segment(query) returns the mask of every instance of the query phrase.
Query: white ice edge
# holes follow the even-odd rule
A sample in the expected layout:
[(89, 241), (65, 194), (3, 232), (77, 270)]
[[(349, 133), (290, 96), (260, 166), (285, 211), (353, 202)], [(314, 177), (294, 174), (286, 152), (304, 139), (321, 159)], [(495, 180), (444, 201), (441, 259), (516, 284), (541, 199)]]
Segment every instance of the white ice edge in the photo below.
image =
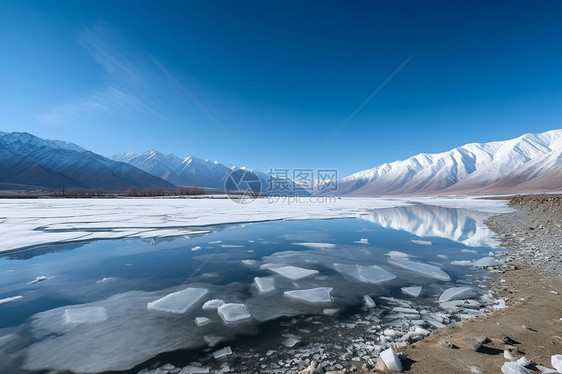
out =
[(290, 204), (270, 204), (267, 199), (258, 199), (250, 204), (242, 205), (234, 203), (228, 199), (165, 199), (161, 198), (83, 199), (18, 199), (0, 200), (0, 210), (5, 219), (0, 225), (0, 236), (2, 240), (0, 252), (17, 250), (43, 245), (105, 239), (138, 238), (144, 239), (180, 236), (208, 232), (193, 228), (213, 225), (278, 220), (300, 220), (346, 218), (362, 218), (369, 219), (368, 212), (380, 209), (407, 206), (417, 202), (438, 206), (470, 209), (481, 212), (497, 214), (510, 211), (505, 200), (479, 200), (474, 197), (450, 197), (435, 198), (343, 198), (322, 204), (309, 204), (305, 202)]

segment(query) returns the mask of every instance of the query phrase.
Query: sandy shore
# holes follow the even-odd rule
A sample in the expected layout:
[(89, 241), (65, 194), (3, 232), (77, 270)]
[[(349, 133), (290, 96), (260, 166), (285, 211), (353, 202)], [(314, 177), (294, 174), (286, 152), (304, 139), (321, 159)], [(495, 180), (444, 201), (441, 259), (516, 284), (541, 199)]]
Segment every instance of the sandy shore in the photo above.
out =
[[(408, 358), (403, 362), (404, 370), (411, 373), (501, 373), (501, 367), (507, 360), (504, 356), (504, 350), (510, 350), (515, 360), (523, 356), (534, 364), (528, 367), (530, 372), (540, 372), (535, 365), (550, 366), (551, 355), (562, 354), (562, 231), (562, 196), (544, 195), (538, 196), (516, 197), (509, 203), (519, 211), (493, 217), (487, 223), (499, 236), (504, 247), (513, 249), (505, 256), (506, 266), (499, 270), (493, 285), (495, 296), (505, 298), (508, 308), (496, 311), (486, 316), (476, 318), (435, 331), (427, 338), (400, 350)], [(475, 341), (486, 342), (475, 351)]]

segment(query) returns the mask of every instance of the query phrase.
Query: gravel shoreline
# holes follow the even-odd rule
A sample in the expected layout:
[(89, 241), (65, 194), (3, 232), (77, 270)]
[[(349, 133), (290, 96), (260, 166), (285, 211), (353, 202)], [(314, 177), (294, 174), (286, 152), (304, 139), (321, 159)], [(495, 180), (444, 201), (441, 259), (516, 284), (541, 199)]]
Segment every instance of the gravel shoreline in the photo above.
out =
[(547, 272), (553, 275), (560, 276), (562, 272), (562, 195), (547, 195), (534, 195), (518, 196), (511, 199), (509, 205), (517, 209), (517, 211), (492, 217), (485, 222), (499, 236), (502, 246), (511, 249), (504, 258), (507, 264), (531, 266)]

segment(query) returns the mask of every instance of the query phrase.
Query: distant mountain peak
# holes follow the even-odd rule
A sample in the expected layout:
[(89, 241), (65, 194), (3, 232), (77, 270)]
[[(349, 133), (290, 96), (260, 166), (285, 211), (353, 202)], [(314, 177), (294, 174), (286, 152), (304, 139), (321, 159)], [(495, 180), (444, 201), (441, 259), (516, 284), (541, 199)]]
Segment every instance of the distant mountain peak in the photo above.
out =
[[(562, 188), (562, 180), (544, 177), (539, 185), (532, 180), (562, 167), (559, 161), (562, 150), (562, 128), (541, 133), (529, 133), (510, 140), (485, 143), (469, 143), (449, 151), (433, 154), (421, 153), (404, 160), (383, 164), (377, 167), (353, 174), (339, 181), (338, 194), (374, 196), (378, 195), (430, 193), (473, 193), (521, 191)], [(543, 165), (552, 165), (548, 169)]]

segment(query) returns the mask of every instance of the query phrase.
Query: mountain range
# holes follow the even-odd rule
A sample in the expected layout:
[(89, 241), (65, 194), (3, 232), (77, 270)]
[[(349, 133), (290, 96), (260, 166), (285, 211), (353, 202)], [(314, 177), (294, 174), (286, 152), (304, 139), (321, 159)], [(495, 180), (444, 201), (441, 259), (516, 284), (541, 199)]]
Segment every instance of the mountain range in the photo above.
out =
[(255, 171), (247, 168), (224, 164), (217, 161), (213, 161), (205, 160), (192, 156), (185, 158), (181, 158), (171, 153), (163, 154), (155, 150), (151, 150), (141, 154), (127, 153), (111, 156), (111, 159), (121, 162), (125, 162), (176, 185), (200, 187), (224, 191), (225, 185), (225, 181), (232, 172), (238, 170), (245, 170), (260, 180), (261, 192), (276, 193), (285, 192), (291, 194), (300, 194), (305, 195), (309, 193), (291, 180), (281, 179), (259, 171)]
[(102, 189), (110, 191), (123, 191), (130, 187), (144, 188), (151, 187), (157, 187), (165, 189), (175, 189), (173, 184), (154, 176), (126, 163), (114, 161), (84, 149), (74, 144), (56, 140), (45, 140), (27, 133), (6, 133), (0, 132), (0, 189), (27, 190), (35, 189), (48, 190), (57, 190), (77, 188), (90, 189)]
[(374, 168), (356, 173), (340, 180), (337, 191), (337, 195), (364, 196), (425, 194), (496, 193), (513, 193), (562, 189), (562, 130), (554, 130), (538, 134), (527, 134), (511, 140), (468, 144), (443, 153), (433, 154), (422, 153), (402, 161), (387, 163)]
[[(153, 150), (141, 154), (125, 153), (108, 158), (87, 150), (77, 145), (58, 140), (45, 140), (27, 133), (0, 133), (0, 189), (28, 189), (59, 190), (65, 188), (103, 189), (110, 191), (123, 191), (131, 187), (144, 188), (155, 187), (171, 190), (179, 186), (191, 186), (223, 191), (226, 179), (234, 171), (244, 171), (261, 182), (261, 191), (274, 193), (309, 194), (291, 180), (273, 179), (266, 173), (193, 157), (182, 158), (170, 153), (166, 154)], [(322, 191), (341, 196), (357, 196), (458, 194), (511, 193), (556, 190), (562, 189), (562, 130), (553, 130), (538, 134), (527, 134), (511, 140), (468, 144), (443, 153), (433, 154), (422, 153), (405, 160), (386, 163), (371, 169), (359, 172), (339, 180), (337, 191)], [(272, 184), (278, 187), (271, 189)]]

